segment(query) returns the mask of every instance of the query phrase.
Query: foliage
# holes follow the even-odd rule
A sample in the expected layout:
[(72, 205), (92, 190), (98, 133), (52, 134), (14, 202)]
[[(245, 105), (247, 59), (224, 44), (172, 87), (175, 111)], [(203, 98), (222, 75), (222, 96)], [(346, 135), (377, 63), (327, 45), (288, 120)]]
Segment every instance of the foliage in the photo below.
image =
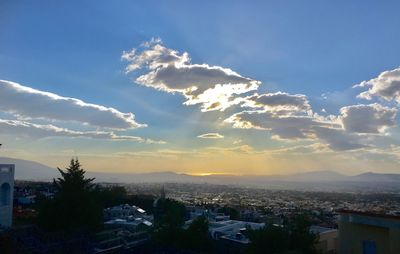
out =
[(206, 217), (202, 216), (199, 217), (193, 220), (188, 229), (183, 232), (183, 246), (189, 249), (202, 252), (208, 251), (212, 249), (212, 241), (209, 235), (208, 230), (208, 221)]
[(318, 253), (314, 247), (317, 240), (317, 236), (309, 232), (310, 223), (305, 216), (298, 216), (283, 226), (275, 226), (271, 224), (259, 230), (253, 230), (249, 229), (247, 234), (251, 242), (247, 250), (250, 253), (277, 254), (296, 253), (311, 254)]
[(240, 219), (240, 215), (239, 211), (234, 208), (225, 206), (226, 207), (222, 207), (218, 209), (219, 214), (220, 213), (224, 213), (225, 215), (229, 215), (231, 220), (238, 220)]
[(148, 214), (152, 214), (153, 212), (153, 206), (155, 198), (151, 195), (128, 195), (126, 199), (126, 203), (138, 206), (145, 210)]
[(180, 247), (182, 243), (181, 241), (183, 234), (182, 226), (183, 226), (185, 220), (186, 210), (184, 205), (176, 201), (168, 199), (159, 199), (155, 208), (154, 213), (155, 225), (152, 237), (154, 241), (162, 245), (167, 245), (176, 247)]
[(61, 177), (53, 181), (53, 183), (57, 191), (54, 199), (43, 202), (43, 204), (39, 211), (38, 220), (39, 224), (45, 229), (52, 231), (56, 231), (73, 232), (81, 230), (93, 230), (97, 229), (101, 226), (102, 218), (102, 208), (98, 201), (93, 182), (94, 178), (85, 178), (85, 171), (81, 166), (78, 159), (72, 159), (69, 166), (65, 170), (58, 169), (61, 175)]
[(127, 192), (125, 188), (121, 186), (103, 187), (96, 186), (94, 190), (94, 194), (99, 203), (104, 208), (118, 205), (123, 203), (127, 203)]
[(186, 210), (185, 206), (181, 203), (177, 201), (169, 199), (159, 199), (157, 203), (155, 214), (155, 220), (156, 226), (166, 228), (181, 228), (184, 223), (186, 215)]
[(159, 199), (157, 202), (157, 206), (154, 211), (155, 219), (155, 227), (152, 236), (153, 240), (159, 244), (166, 246), (173, 247), (177, 249), (183, 249), (201, 252), (206, 252), (212, 250), (212, 242), (208, 232), (208, 220), (202, 216), (194, 220), (186, 230), (183, 227), (186, 216), (186, 210), (184, 205), (177, 201), (166, 199)]

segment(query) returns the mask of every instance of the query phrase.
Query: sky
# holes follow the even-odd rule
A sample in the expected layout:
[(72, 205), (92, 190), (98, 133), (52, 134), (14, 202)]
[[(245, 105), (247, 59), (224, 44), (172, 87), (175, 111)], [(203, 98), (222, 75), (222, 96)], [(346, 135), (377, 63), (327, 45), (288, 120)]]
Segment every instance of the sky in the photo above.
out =
[(195, 174), (287, 174), (321, 170), (332, 170), (350, 175), (368, 171), (400, 173), (400, 135), (398, 111), (400, 100), (400, 22), (398, 1), (217, 1), (4, 1), (0, 2), (0, 130), (1, 156), (32, 160), (54, 167), (67, 165), (71, 157), (78, 157), (87, 170), (106, 172), (143, 172), (166, 171)]

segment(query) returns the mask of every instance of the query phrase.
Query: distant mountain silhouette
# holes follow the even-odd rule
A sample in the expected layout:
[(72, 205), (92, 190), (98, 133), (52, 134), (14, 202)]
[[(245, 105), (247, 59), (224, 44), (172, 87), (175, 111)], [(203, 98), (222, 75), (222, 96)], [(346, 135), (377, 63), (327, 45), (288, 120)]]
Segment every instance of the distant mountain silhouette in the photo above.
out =
[[(150, 183), (163, 182), (190, 183), (230, 184), (253, 186), (272, 186), (276, 183), (295, 183), (295, 187), (300, 183), (323, 183), (339, 183), (367, 183), (371, 182), (378, 183), (400, 183), (400, 174), (385, 174), (369, 172), (353, 176), (348, 176), (332, 171), (319, 171), (300, 173), (289, 175), (240, 175), (215, 175), (199, 176), (170, 172), (134, 173), (108, 173), (87, 171), (88, 177), (95, 177), (97, 182), (135, 183), (141, 183), (146, 182)], [(51, 180), (56, 177), (59, 177), (59, 173), (56, 168), (52, 168), (43, 164), (32, 161), (5, 157), (0, 157), (0, 163), (11, 163), (16, 165), (16, 180)]]
[(400, 184), (400, 174), (393, 174), (395, 173), (388, 174), (384, 174), (371, 172), (367, 172), (354, 176), (352, 176), (351, 179), (353, 181), (375, 182), (399, 182)]
[(37, 180), (35, 181), (42, 180), (47, 181), (59, 176), (59, 172), (56, 168), (52, 168), (40, 163), (32, 161), (12, 158), (4, 157), (0, 157), (0, 164), (15, 164), (16, 168), (15, 173), (15, 179), (22, 180)]
[(311, 172), (299, 173), (287, 176), (282, 176), (282, 180), (283, 179), (290, 181), (302, 181), (306, 182), (321, 181), (344, 181), (349, 177), (342, 174), (338, 173), (334, 171), (324, 170), (326, 171), (315, 171)]

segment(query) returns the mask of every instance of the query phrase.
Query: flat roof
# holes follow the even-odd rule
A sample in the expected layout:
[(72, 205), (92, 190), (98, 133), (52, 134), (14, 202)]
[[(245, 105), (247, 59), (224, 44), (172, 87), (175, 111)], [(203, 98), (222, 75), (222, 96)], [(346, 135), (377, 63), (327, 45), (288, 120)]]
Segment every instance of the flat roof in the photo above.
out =
[(341, 209), (343, 210), (339, 210), (338, 213), (343, 214), (349, 214), (365, 216), (381, 218), (389, 219), (400, 220), (400, 216), (394, 215), (383, 214), (370, 212), (365, 212), (359, 211), (349, 210)]
[(315, 234), (315, 233), (319, 234), (324, 233), (333, 232), (337, 231), (337, 229), (324, 227), (313, 225), (310, 227), (310, 231)]

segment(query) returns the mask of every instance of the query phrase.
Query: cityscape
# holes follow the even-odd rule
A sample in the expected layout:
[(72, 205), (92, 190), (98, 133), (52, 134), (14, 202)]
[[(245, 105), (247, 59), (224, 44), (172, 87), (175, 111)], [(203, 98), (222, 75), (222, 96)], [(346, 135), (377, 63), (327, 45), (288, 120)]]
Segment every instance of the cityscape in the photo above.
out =
[(395, 1), (211, 1), (127, 1), (50, 1), (19, 1), (3, 0), (0, 6), (0, 254), (119, 254), (400, 254), (400, 63), (399, 2)]

